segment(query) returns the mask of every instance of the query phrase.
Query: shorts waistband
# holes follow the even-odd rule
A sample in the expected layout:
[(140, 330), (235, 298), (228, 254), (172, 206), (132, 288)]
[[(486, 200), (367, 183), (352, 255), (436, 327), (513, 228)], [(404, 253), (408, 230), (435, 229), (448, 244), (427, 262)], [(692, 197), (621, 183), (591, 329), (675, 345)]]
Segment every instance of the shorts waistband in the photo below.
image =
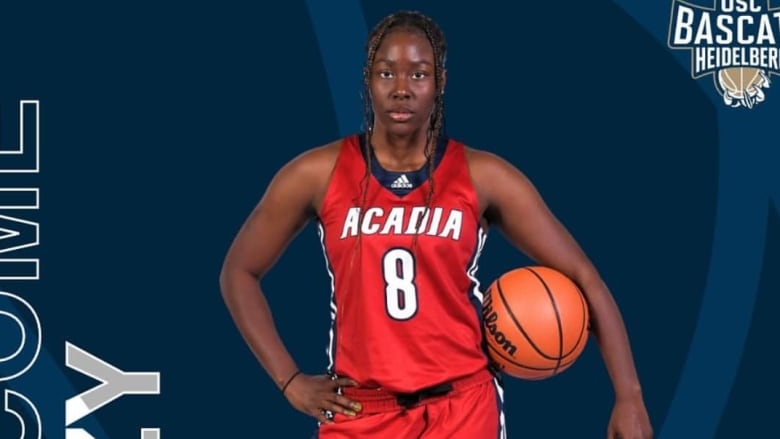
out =
[(341, 389), (343, 395), (361, 404), (362, 408), (361, 413), (375, 413), (402, 410), (426, 403), (438, 400), (449, 394), (460, 392), (469, 388), (488, 382), (494, 378), (493, 374), (487, 369), (483, 369), (475, 373), (452, 381), (439, 384), (407, 394), (391, 393), (383, 389), (370, 389), (347, 387)]

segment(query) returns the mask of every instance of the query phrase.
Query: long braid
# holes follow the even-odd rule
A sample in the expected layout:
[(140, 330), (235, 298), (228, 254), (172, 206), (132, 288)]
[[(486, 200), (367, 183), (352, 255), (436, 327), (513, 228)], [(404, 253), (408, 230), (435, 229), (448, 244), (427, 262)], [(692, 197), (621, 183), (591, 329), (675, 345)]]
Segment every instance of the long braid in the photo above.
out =
[(378, 24), (372, 32), (367, 44), (366, 49), (367, 54), (366, 61), (363, 71), (363, 80), (364, 90), (363, 94), (364, 106), (364, 118), (365, 140), (364, 148), (367, 162), (364, 175), (361, 184), (362, 188), (361, 193), (361, 207), (358, 225), (362, 224), (362, 217), (365, 207), (371, 173), (373, 122), (374, 115), (370, 87), (371, 71), (377, 50), (383, 38), (395, 20), (392, 15)]
[(364, 105), (364, 128), (365, 132), (364, 147), (364, 154), (366, 158), (366, 164), (364, 173), (360, 183), (361, 187), (357, 228), (357, 235), (350, 261), (350, 271), (354, 265), (355, 257), (359, 252), (361, 247), (362, 228), (362, 224), (366, 209), (368, 192), (371, 175), (372, 161), (372, 146), (373, 120), (374, 116), (370, 88), (371, 71), (377, 50), (383, 38), (395, 20), (394, 16), (389, 16), (377, 25), (370, 35), (366, 47), (366, 63), (363, 69), (363, 83), (364, 89), (362, 94)]
[(374, 116), (370, 88), (371, 73), (377, 49), (388, 32), (393, 29), (409, 29), (423, 32), (433, 48), (434, 58), (435, 99), (430, 121), (426, 134), (426, 144), (424, 150), (428, 172), (428, 190), (425, 197), (425, 213), (417, 218), (416, 233), (413, 238), (413, 252), (416, 246), (423, 218), (430, 217), (430, 209), (435, 192), (435, 184), (434, 177), (436, 145), (443, 134), (444, 120), (443, 79), (447, 47), (443, 32), (432, 19), (417, 11), (400, 11), (386, 17), (377, 24), (370, 34), (366, 46), (366, 63), (363, 70), (364, 88), (363, 94), (364, 108), (364, 116), (366, 168), (361, 183), (360, 212), (358, 218), (358, 236), (355, 244), (359, 252), (363, 217), (365, 213), (372, 165), (372, 141)]
[(428, 17), (422, 17), (421, 27), (432, 46), (434, 54), (434, 78), (436, 91), (433, 110), (426, 134), (425, 156), (428, 169), (428, 189), (425, 199), (425, 214), (419, 217), (415, 229), (419, 232), (414, 235), (412, 247), (415, 253), (422, 219), (430, 215), (430, 210), (435, 192), (435, 181), (434, 177), (436, 149), (440, 138), (443, 134), (444, 107), (443, 92), (443, 76), (446, 53), (446, 43), (441, 29)]

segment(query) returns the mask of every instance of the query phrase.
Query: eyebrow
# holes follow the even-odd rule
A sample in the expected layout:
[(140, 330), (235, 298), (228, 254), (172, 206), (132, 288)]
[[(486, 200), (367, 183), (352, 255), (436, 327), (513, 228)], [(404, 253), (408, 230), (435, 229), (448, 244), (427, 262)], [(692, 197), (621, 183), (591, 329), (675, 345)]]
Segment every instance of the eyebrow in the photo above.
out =
[[(374, 60), (374, 63), (385, 63), (390, 65), (394, 65), (395, 61), (383, 58), (378, 58)], [(425, 60), (420, 60), (422, 61), (416, 61), (411, 63), (413, 64), (420, 65), (424, 64), (432, 67), (435, 65), (434, 64)]]

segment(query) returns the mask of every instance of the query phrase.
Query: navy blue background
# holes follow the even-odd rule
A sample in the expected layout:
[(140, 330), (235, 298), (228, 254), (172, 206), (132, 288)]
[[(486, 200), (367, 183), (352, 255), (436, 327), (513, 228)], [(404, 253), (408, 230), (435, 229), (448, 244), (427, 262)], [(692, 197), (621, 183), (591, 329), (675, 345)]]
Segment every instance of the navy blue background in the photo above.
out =
[[(0, 176), (1, 187), (41, 187), (41, 211), (24, 215), (41, 223), (41, 246), (19, 253), (41, 258), (41, 281), (2, 282), (0, 290), (17, 293), (33, 304), (43, 324), (44, 348), (38, 362), (25, 376), (0, 386), (26, 394), (43, 414), (45, 438), (64, 438), (64, 400), (96, 384), (63, 366), (66, 340), (127, 371), (161, 371), (161, 396), (124, 396), (77, 423), (97, 437), (137, 438), (141, 427), (161, 427), (163, 438), (222, 437), (309, 438), (316, 424), (287, 403), (245, 346), (221, 301), (217, 280), (222, 259), (234, 235), (278, 168), (297, 154), (361, 127), (360, 68), (364, 35), (357, 33), (342, 55), (358, 66), (342, 79), (316, 29), (337, 32), (364, 31), (396, 8), (421, 8), (441, 24), (449, 41), (447, 107), (448, 134), (471, 145), (503, 155), (527, 174), (599, 268), (623, 312), (657, 437), (745, 438), (770, 429), (775, 407), (755, 401), (778, 392), (778, 381), (764, 357), (770, 344), (780, 278), (770, 269), (780, 263), (780, 220), (769, 196), (779, 194), (777, 178), (757, 178), (753, 162), (772, 168), (775, 142), (749, 124), (778, 114), (780, 95), (771, 87), (759, 109), (723, 109), (709, 80), (692, 81), (684, 54), (670, 52), (658, 31), (668, 25), (669, 4), (660, 1), (641, 22), (614, 2), (537, 2), (507, 12), (502, 2), (438, 6), (413, 2), (347, 2), (345, 10), (362, 12), (363, 23), (343, 23), (300, 1), (253, 7), (234, 1), (215, 5), (47, 5), (0, 7), (0, 148), (18, 144), (18, 100), (35, 98), (41, 102), (41, 174)], [(506, 381), (506, 411), (510, 438), (563, 437), (603, 437), (612, 406), (612, 390), (596, 346), (591, 341), (578, 364), (556, 378), (540, 382)], [(321, 373), (326, 365), (329, 283), (314, 227), (307, 227), (263, 282), (281, 334), (302, 369)], [(719, 333), (694, 335), (706, 292), (718, 278), (738, 286), (727, 294), (752, 316), (744, 352), (725, 358), (739, 365), (733, 387), (718, 374), (719, 360), (690, 371), (713, 388), (683, 387), (684, 366), (699, 339), (716, 349), (739, 318), (718, 320)], [(735, 215), (761, 219), (761, 246), (751, 247), (752, 255), (722, 247), (714, 258), (719, 201), (727, 195), (759, 200)], [(481, 259), (479, 276), (485, 286), (505, 270), (532, 263), (493, 233)], [(697, 419), (713, 412), (698, 410), (719, 391), (729, 397), (724, 411), (702, 425)], [(0, 318), (0, 357), (15, 349), (17, 328)], [(723, 160), (733, 136), (744, 139), (749, 161)], [(15, 419), (0, 411), (0, 439), (19, 437)], [(756, 289), (750, 281), (728, 271), (747, 259), (759, 276)], [(735, 227), (719, 232), (738, 243), (743, 230)], [(727, 186), (724, 173), (756, 185)], [(351, 91), (333, 97), (334, 81)], [(674, 407), (675, 398), (698, 403)], [(742, 348), (738, 330), (731, 345)]]

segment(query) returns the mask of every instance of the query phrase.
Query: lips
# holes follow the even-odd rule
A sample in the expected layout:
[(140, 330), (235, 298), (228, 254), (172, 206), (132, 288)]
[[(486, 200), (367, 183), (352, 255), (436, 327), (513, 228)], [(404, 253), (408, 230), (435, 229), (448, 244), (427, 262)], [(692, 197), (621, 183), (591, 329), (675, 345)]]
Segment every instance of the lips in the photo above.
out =
[(413, 115), (413, 111), (405, 107), (398, 107), (388, 111), (388, 114), (391, 119), (397, 122), (404, 122), (409, 120)]

